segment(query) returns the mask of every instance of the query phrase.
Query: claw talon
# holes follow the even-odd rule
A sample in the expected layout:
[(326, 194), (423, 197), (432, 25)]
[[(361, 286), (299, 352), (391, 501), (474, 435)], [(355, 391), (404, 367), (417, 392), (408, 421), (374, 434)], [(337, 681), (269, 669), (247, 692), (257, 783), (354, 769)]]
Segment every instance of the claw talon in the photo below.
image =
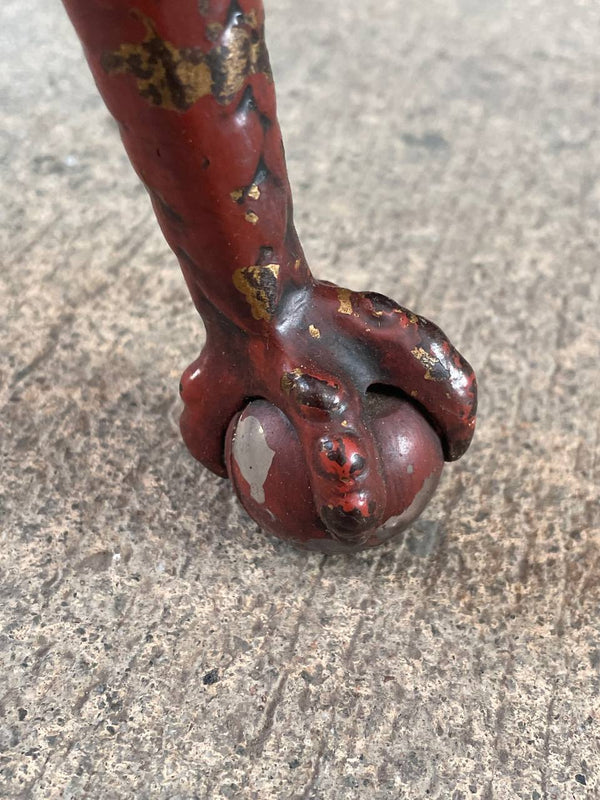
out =
[(379, 521), (370, 511), (372, 504), (364, 497), (356, 497), (353, 502), (348, 500), (342, 505), (330, 505), (322, 507), (320, 516), (328, 531), (336, 540), (356, 545), (364, 544), (369, 537), (370, 532), (378, 527)]

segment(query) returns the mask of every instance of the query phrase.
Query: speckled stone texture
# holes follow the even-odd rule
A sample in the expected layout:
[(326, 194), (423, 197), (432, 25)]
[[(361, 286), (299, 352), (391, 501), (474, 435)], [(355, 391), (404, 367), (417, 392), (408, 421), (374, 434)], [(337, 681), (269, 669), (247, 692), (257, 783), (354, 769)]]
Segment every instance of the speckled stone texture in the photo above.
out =
[(438, 322), (475, 366), (481, 383), (481, 415), (476, 441), (464, 460), (446, 469), (437, 497), (401, 543), (351, 557), (302, 553), (262, 534), (239, 507), (227, 483), (205, 472), (186, 452), (177, 431), (179, 374), (201, 348), (203, 333), (183, 282), (81, 57), (79, 45), (57, 0), (3, 0), (0, 10), (3, 191), (1, 322), (0, 798), (239, 798), (243, 800), (563, 799), (600, 797), (600, 542), (598, 502), (600, 183), (600, 5), (594, 0), (371, 0), (267, 2), (269, 40), (300, 232), (317, 275), (385, 293)]

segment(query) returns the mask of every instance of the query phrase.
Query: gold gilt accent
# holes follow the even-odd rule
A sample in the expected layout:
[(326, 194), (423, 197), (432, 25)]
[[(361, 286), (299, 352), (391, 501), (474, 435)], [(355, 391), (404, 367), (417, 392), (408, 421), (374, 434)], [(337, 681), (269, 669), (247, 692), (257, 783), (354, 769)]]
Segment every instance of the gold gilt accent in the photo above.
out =
[(245, 220), (254, 225), (256, 225), (259, 220), (259, 218), (257, 214), (252, 211), (248, 211), (245, 215)]
[(250, 31), (238, 26), (233, 27), (225, 44), (217, 49), (220, 57), (221, 67), (226, 76), (219, 93), (225, 99), (220, 102), (230, 102), (237, 93), (243, 86), (247, 76), (263, 72), (270, 80), (271, 75), (264, 38), (258, 34), (256, 16), (251, 13), (245, 16), (245, 22), (252, 27)]
[(294, 269), (297, 270), (298, 270), (301, 264), (301, 259), (297, 258), (294, 264)]
[(208, 40), (215, 41), (219, 38), (223, 31), (224, 27), (221, 23), (217, 22), (212, 22), (207, 24), (206, 29), (206, 33)]
[(319, 339), (321, 335), (320, 330), (315, 326), (311, 324), (310, 326), (309, 324), (309, 332), (312, 338)]
[(399, 309), (394, 309), (394, 313), (404, 314), (408, 320), (412, 324), (418, 324), (418, 317), (412, 312), (401, 308), (397, 308)]
[(197, 48), (178, 49), (170, 42), (160, 39), (151, 20), (138, 12), (136, 16), (140, 18), (146, 30), (146, 36), (141, 43), (124, 43), (116, 50), (103, 55), (102, 62), (105, 69), (109, 74), (134, 74), (140, 94), (152, 104), (168, 109), (182, 111), (190, 107), (195, 101), (211, 92), (213, 80), (210, 68), (203, 53)]
[(338, 312), (349, 315), (353, 314), (353, 309), (351, 301), (351, 291), (347, 289), (342, 288), (338, 288), (337, 293), (339, 304)]
[(296, 378), (302, 375), (302, 368), (295, 368), (292, 372), (288, 372), (284, 373), (281, 379), (280, 384), (281, 389), (287, 394), (290, 393), (295, 383), (295, 378)]
[(114, 51), (105, 52), (102, 57), (102, 65), (108, 74), (131, 74), (135, 78), (140, 94), (153, 105), (180, 112), (186, 111), (199, 99), (211, 93), (221, 105), (232, 101), (250, 75), (262, 73), (271, 81), (272, 77), (262, 30), (258, 30), (256, 14), (251, 13), (244, 16), (241, 22), (219, 31), (214, 26), (208, 31), (209, 37), (220, 40), (207, 54), (198, 46), (179, 48), (159, 36), (151, 19), (137, 11), (136, 15), (142, 22), (146, 30), (145, 38), (140, 43), (123, 43)]
[(245, 193), (249, 199), (258, 200), (261, 193), (259, 188), (254, 182), (249, 189), (240, 188), (233, 191), (230, 194), (231, 199), (236, 203), (239, 203), (243, 198)]
[(250, 266), (236, 270), (233, 276), (233, 283), (236, 289), (244, 295), (250, 307), (253, 318), (257, 320), (270, 320), (275, 310), (277, 295), (277, 284), (280, 266), (276, 264), (270, 264), (263, 266)]
[(437, 379), (431, 374), (431, 370), (435, 368), (440, 363), (439, 359), (429, 353), (421, 347), (416, 347), (411, 350), (411, 354), (421, 363), (425, 366), (426, 370), (424, 379), (433, 381)]

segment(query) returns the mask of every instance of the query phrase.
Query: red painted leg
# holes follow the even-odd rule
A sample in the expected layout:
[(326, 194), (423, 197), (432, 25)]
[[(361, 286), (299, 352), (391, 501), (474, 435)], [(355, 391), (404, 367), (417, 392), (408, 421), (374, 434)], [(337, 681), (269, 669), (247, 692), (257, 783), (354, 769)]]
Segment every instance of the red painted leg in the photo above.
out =
[(422, 509), (436, 486), (444, 460), (459, 458), (469, 445), (475, 424), (476, 388), (472, 370), (437, 327), (378, 294), (352, 292), (312, 278), (293, 225), (291, 196), (276, 113), (274, 88), (264, 38), (261, 0), (181, 0), (169, 4), (148, 0), (63, 0), (81, 39), (101, 94), (118, 122), (129, 157), (149, 192), (162, 231), (178, 257), (194, 301), (205, 322), (207, 338), (204, 350), (182, 377), (182, 434), (192, 454), (219, 475), (229, 474), (246, 509), (267, 530), (310, 548), (351, 550), (379, 543), (411, 522)]

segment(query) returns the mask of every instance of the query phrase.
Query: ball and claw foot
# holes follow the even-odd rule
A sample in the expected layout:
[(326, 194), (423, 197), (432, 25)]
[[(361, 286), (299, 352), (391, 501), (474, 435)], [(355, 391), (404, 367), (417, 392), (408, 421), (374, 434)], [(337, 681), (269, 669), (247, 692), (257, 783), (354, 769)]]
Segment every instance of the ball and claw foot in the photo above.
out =
[(216, 315), (206, 317), (207, 342), (199, 358), (184, 372), (180, 389), (184, 405), (181, 421), (182, 434), (191, 453), (215, 474), (229, 476), (244, 507), (263, 528), (299, 546), (326, 552), (359, 550), (386, 541), (412, 523), (428, 502), (440, 478), (443, 462), (458, 459), (468, 447), (475, 427), (476, 383), (473, 371), (437, 326), (379, 294), (353, 292), (325, 282), (311, 281), (309, 286), (289, 292), (277, 301), (276, 312), (264, 314), (265, 328), (260, 334), (247, 333)]

